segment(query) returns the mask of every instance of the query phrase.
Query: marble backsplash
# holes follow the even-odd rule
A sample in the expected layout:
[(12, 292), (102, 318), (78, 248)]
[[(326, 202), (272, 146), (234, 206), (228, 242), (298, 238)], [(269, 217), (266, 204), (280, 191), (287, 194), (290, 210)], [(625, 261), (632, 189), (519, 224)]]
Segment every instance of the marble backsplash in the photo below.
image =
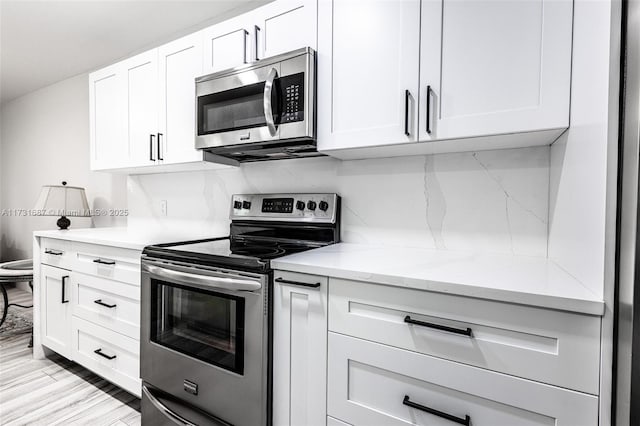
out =
[[(449, 250), (467, 250), (524, 255), (547, 256), (550, 147), (516, 149), (351, 161), (341, 161), (326, 157), (247, 164), (237, 168), (193, 172), (129, 176), (127, 183), (129, 215), (128, 227), (156, 228), (189, 238), (205, 235), (218, 236), (227, 234), (230, 197), (235, 193), (301, 192), (335, 192), (342, 196), (342, 241), (350, 242), (422, 247)], [(167, 200), (167, 216), (161, 214), (161, 200)]]

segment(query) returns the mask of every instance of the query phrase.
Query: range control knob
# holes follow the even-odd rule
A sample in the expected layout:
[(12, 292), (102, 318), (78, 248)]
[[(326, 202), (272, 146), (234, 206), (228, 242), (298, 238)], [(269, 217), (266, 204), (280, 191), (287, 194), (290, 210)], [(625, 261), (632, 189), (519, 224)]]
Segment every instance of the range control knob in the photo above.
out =
[(297, 201), (296, 204), (296, 208), (299, 210), (304, 210), (305, 208), (305, 203), (302, 201)]
[(321, 211), (327, 211), (329, 204), (325, 201), (320, 201), (318, 206)]
[(242, 202), (237, 200), (235, 201), (234, 201), (233, 205), (234, 209), (241, 209), (242, 207)]
[(312, 211), (316, 209), (316, 202), (314, 201), (308, 201), (307, 205), (307, 209), (312, 210)]
[(242, 208), (245, 209), (250, 209), (251, 207), (251, 202), (249, 201), (243, 201), (242, 204)]

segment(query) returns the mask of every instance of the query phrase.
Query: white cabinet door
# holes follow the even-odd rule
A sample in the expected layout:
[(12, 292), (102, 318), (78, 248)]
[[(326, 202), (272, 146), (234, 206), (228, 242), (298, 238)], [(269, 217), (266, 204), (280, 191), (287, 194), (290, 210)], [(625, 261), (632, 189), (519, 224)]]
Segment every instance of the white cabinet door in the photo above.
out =
[[(424, 0), (422, 4), (420, 130), (420, 140), (466, 138), (486, 135), (505, 134), (568, 127), (569, 113), (572, 29), (572, 0), (485, 1), (471, 0)], [(429, 102), (430, 127), (431, 133), (427, 133), (427, 102)], [(433, 90), (427, 97), (427, 86)]]
[(157, 48), (123, 61), (123, 71), (126, 79), (127, 95), (127, 137), (129, 148), (129, 166), (141, 166), (153, 164), (158, 161), (158, 137), (157, 133), (158, 123), (158, 100), (157, 93), (158, 79)]
[(202, 153), (195, 149), (195, 129), (196, 115), (195, 100), (195, 78), (203, 74), (202, 55), (202, 36), (199, 32), (164, 45), (158, 49), (159, 67), (159, 128), (158, 132), (160, 152), (159, 157), (163, 163), (178, 163), (202, 160)]
[(260, 59), (277, 55), (308, 46), (317, 50), (317, 0), (278, 0), (255, 10), (254, 15), (255, 25), (253, 29), (254, 33), (254, 42), (258, 47), (255, 51), (260, 53), (252, 59)]
[[(274, 349), (273, 422), (275, 426), (319, 425), (326, 424), (326, 356), (327, 334), (327, 278), (295, 273), (276, 271), (274, 275), (275, 279), (274, 294)], [(304, 286), (317, 284), (320, 286), (314, 287)]]
[(235, 67), (249, 62), (252, 54), (250, 35), (250, 31), (252, 28), (252, 15), (247, 13), (215, 25), (202, 31), (204, 54), (203, 74), (207, 74)]
[(71, 305), (72, 289), (70, 283), (70, 271), (45, 265), (40, 265), (41, 271), (40, 277), (41, 305), (42, 309), (41, 314), (41, 328), (42, 344), (53, 350), (68, 359), (72, 359), (71, 342)]
[(420, 0), (320, 0), (318, 7), (318, 88), (318, 150), (395, 144), (417, 141), (420, 21)]
[(90, 166), (92, 170), (98, 170), (124, 166), (128, 157), (128, 149), (126, 136), (126, 91), (121, 70), (121, 64), (116, 64), (90, 74), (89, 79), (90, 125)]

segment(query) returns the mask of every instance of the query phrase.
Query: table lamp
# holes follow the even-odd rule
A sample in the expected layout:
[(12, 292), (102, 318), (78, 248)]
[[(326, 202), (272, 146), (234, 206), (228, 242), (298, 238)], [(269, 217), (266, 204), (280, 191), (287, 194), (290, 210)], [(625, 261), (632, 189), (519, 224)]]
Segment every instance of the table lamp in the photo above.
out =
[(63, 181), (61, 185), (44, 185), (34, 208), (36, 210), (42, 211), (44, 216), (61, 216), (57, 221), (57, 225), (60, 229), (65, 230), (69, 227), (71, 222), (67, 216), (80, 217), (91, 217), (84, 188), (79, 187), (67, 186), (67, 182)]

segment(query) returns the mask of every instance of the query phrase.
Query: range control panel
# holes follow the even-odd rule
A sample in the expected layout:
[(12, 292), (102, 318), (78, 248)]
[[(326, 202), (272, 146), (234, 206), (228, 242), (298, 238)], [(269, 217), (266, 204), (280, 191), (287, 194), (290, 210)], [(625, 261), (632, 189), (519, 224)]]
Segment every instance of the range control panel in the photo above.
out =
[(237, 194), (232, 196), (232, 203), (230, 215), (231, 220), (260, 220), (301, 221), (312, 222), (335, 223), (339, 207), (339, 196), (335, 194)]

